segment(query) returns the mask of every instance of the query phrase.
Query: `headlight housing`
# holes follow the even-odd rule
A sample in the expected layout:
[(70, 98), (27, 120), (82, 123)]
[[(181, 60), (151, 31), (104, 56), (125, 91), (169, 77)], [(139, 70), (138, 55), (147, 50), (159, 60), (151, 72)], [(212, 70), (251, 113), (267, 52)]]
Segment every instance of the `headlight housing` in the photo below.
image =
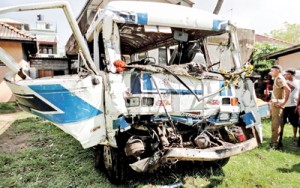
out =
[(219, 114), (219, 118), (218, 116), (219, 121), (228, 121), (230, 118), (230, 113), (224, 112), (220, 113)]
[(130, 98), (125, 98), (125, 103), (126, 107), (133, 107), (141, 105), (140, 104), (140, 98), (138, 97), (128, 97)]

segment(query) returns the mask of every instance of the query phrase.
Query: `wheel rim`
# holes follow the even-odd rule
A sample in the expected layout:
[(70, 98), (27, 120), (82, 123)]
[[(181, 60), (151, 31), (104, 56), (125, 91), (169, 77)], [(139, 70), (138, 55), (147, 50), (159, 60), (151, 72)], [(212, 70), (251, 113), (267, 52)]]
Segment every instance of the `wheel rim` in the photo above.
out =
[(109, 146), (104, 146), (103, 149), (103, 155), (104, 161), (104, 165), (107, 170), (111, 170), (112, 168), (112, 164), (113, 166), (112, 161), (111, 147)]

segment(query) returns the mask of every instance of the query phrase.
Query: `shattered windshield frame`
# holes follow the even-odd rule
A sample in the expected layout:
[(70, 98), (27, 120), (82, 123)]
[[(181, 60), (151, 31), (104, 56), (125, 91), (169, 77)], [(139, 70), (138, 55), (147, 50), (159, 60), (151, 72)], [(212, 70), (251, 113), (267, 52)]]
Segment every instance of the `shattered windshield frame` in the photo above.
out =
[[(150, 57), (148, 53), (149, 51), (157, 49), (159, 54), (157, 59), (152, 59), (153, 64), (168, 65), (177, 64), (183, 64), (193, 62), (202, 64), (210, 70), (217, 71), (222, 67), (226, 67), (226, 71), (232, 71), (234, 67), (233, 59), (231, 55), (231, 46), (230, 33), (227, 31), (211, 31), (205, 30), (187, 29), (171, 27), (152, 26), (131, 24), (123, 24), (118, 24), (120, 35), (120, 46), (122, 54), (127, 63), (138, 61)], [(175, 39), (174, 34), (177, 30), (186, 34), (188, 38), (187, 41), (180, 41)], [(178, 52), (181, 53), (179, 61)]]

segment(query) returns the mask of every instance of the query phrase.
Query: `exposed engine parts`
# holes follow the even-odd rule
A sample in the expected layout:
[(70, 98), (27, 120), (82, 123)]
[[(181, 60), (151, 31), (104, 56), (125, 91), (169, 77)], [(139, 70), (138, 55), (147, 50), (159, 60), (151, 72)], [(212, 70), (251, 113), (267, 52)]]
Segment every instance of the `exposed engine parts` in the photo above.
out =
[(252, 138), (251, 131), (246, 131), (246, 135), (240, 126), (233, 125), (214, 128), (210, 128), (215, 125), (206, 121), (201, 123), (197, 123), (196, 126), (188, 126), (178, 122), (175, 125), (176, 130), (171, 126), (169, 124), (167, 119), (166, 121), (150, 122), (142, 124), (141, 122), (135, 124), (133, 128), (122, 134), (127, 134), (127, 136), (121, 138), (127, 138), (124, 147), (125, 154), (129, 159), (130, 166), (135, 170), (141, 172), (154, 170), (161, 165), (156, 164), (161, 162), (161, 157), (168, 152), (171, 148), (208, 149), (221, 146), (225, 147), (245, 141), (247, 137)]
[(167, 136), (167, 132), (165, 126), (164, 127), (162, 122), (160, 122), (157, 127), (157, 131), (161, 142), (162, 148), (163, 149), (164, 149), (170, 145), (170, 144), (166, 136)]
[(125, 152), (126, 156), (133, 156), (137, 157), (141, 155), (143, 152), (144, 154), (145, 148), (144, 143), (141, 139), (137, 139), (133, 137), (129, 137), (131, 138), (127, 141), (125, 148)]
[(207, 148), (211, 146), (211, 142), (209, 136), (206, 134), (204, 133), (199, 135), (194, 139), (194, 143), (197, 144), (195, 145), (201, 149)]

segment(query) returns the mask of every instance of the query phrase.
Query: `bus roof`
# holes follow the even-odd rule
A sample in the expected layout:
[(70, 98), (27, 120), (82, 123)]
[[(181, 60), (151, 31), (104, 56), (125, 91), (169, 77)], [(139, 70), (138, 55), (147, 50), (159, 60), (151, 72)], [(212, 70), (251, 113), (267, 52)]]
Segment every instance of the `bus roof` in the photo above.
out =
[(116, 15), (113, 19), (117, 22), (143, 25), (166, 26), (180, 28), (219, 31), (226, 31), (228, 28), (228, 20), (224, 19), (217, 15), (195, 8), (188, 7), (170, 4), (164, 3), (149, 2), (131, 1), (112, 1), (106, 6), (105, 11), (111, 11)]

